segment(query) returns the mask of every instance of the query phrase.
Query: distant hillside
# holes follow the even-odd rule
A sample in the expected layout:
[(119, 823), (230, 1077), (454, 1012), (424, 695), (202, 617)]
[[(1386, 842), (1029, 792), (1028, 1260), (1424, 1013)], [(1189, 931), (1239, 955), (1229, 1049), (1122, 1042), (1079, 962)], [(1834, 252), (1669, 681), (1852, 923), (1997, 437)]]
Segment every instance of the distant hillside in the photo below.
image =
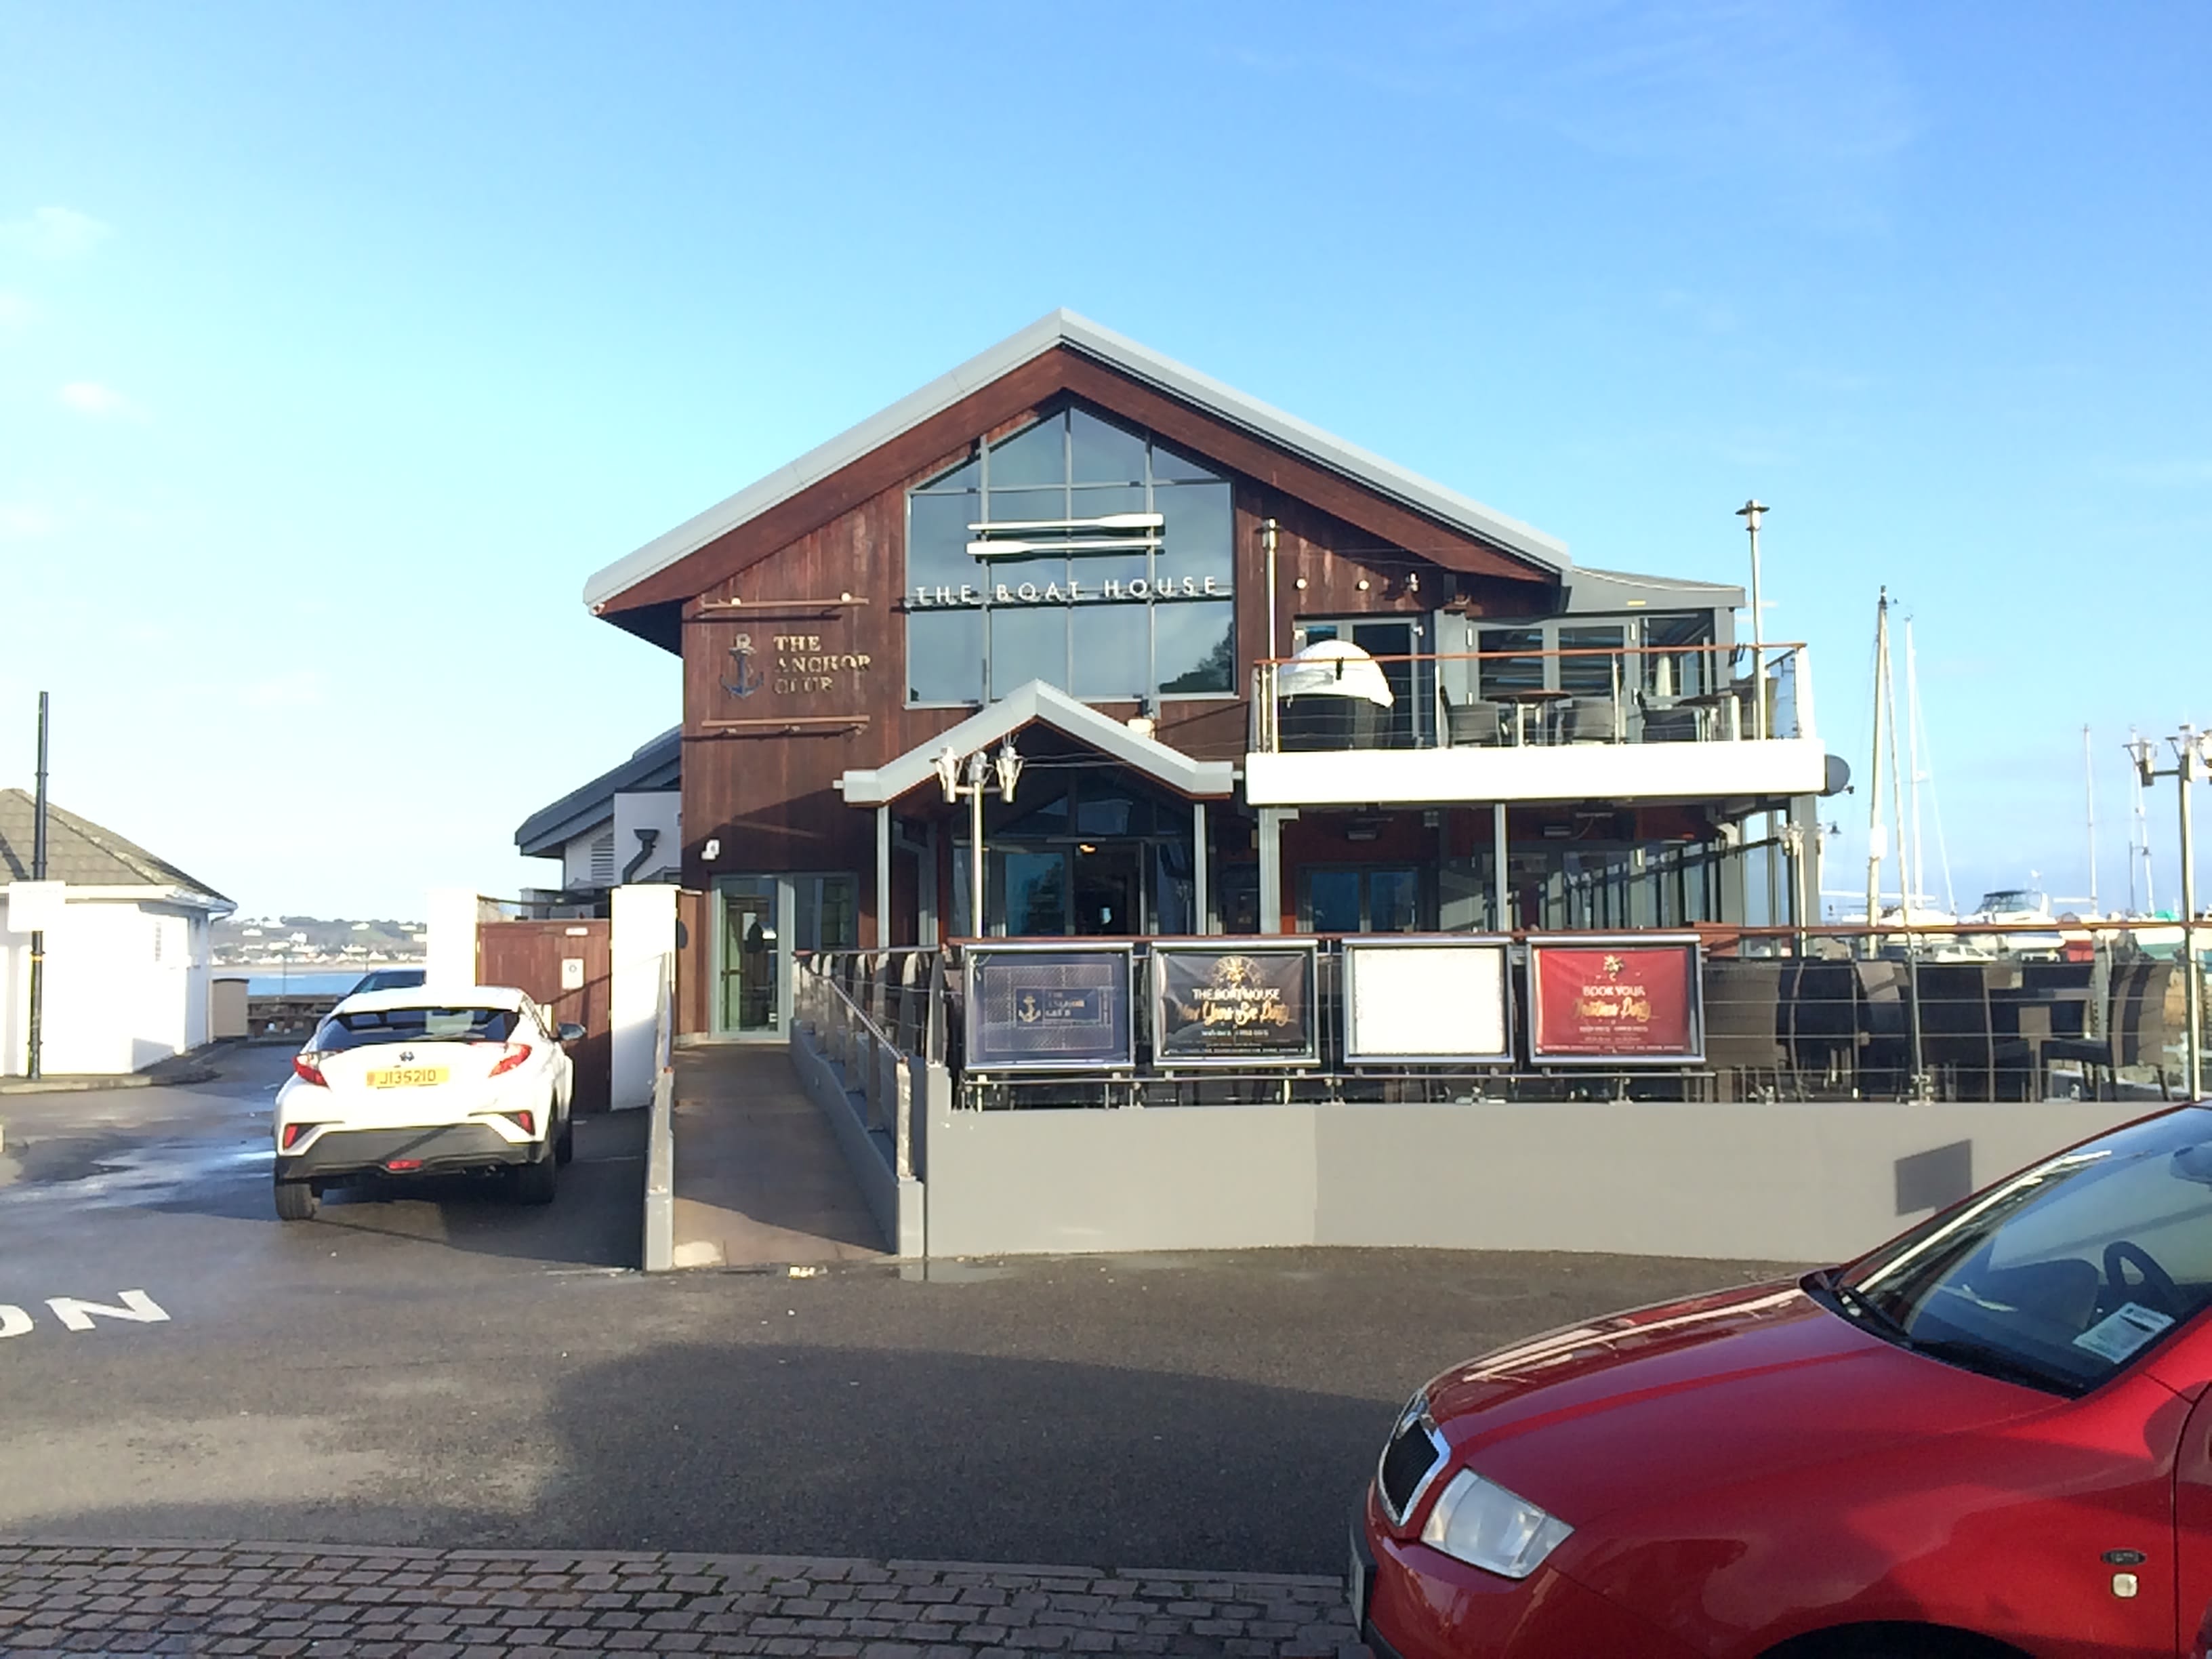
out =
[(306, 916), (252, 917), (235, 915), (216, 921), (213, 931), (214, 956), (218, 965), (381, 963), (420, 961), (423, 953), (423, 923), (387, 919), (362, 920)]

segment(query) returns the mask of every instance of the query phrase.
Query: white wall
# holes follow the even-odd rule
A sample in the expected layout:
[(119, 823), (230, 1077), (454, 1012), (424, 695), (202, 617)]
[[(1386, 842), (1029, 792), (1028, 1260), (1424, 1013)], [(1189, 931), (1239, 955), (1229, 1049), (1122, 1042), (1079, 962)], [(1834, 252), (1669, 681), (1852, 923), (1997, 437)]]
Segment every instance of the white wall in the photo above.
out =
[[(617, 1109), (651, 1105), (662, 1058), (660, 1046), (665, 1000), (673, 997), (677, 933), (677, 888), (663, 884), (618, 886), (611, 895), (611, 1106)], [(667, 1029), (672, 1032), (673, 1006), (667, 1009)]]
[[(71, 897), (58, 927), (48, 930), (42, 1015), (42, 1072), (52, 1074), (127, 1074), (208, 1041), (208, 989), (210, 968), (210, 927), (204, 914), (173, 904)], [(0, 1074), (21, 1074), (27, 1066), (29, 935), (0, 930)]]
[(629, 880), (637, 884), (672, 878), (681, 865), (680, 791), (669, 790), (619, 793), (614, 798), (615, 853), (615, 880), (621, 883), (623, 871), (639, 854), (638, 830), (659, 830), (658, 839), (647, 860)]

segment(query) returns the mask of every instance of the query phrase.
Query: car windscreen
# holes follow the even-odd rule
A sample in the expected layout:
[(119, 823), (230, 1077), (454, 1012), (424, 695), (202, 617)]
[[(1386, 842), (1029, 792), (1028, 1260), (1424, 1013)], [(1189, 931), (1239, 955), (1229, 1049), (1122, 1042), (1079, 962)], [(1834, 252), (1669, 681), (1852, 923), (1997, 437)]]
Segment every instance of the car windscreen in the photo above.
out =
[(411, 1006), (375, 1010), (348, 1011), (334, 1014), (325, 1021), (308, 1046), (316, 1052), (326, 1054), (375, 1044), (411, 1042), (505, 1042), (516, 1029), (520, 1017), (513, 1010), (490, 1007)]
[(1822, 1279), (1813, 1288), (1874, 1333), (1936, 1358), (2063, 1394), (2079, 1394), (2114, 1375), (2212, 1303), (2212, 1110), (2192, 1108), (2127, 1128), (2025, 1170), (1928, 1222), (1832, 1280)]
[(352, 995), (377, 990), (410, 988), (421, 986), (425, 982), (426, 975), (423, 969), (387, 969), (373, 970), (364, 975), (347, 994)]

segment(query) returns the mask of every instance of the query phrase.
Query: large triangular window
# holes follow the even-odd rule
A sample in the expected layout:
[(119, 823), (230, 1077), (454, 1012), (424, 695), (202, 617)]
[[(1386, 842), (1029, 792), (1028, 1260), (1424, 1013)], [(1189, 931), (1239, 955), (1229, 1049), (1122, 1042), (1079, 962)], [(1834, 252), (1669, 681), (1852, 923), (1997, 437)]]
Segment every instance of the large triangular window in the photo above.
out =
[(904, 604), (908, 614), (908, 701), (921, 705), (988, 702), (1036, 678), (1091, 701), (1155, 702), (1161, 697), (1233, 694), (1235, 528), (1231, 481), (1224, 473), (1142, 431), (1072, 401), (991, 443), (909, 493)]

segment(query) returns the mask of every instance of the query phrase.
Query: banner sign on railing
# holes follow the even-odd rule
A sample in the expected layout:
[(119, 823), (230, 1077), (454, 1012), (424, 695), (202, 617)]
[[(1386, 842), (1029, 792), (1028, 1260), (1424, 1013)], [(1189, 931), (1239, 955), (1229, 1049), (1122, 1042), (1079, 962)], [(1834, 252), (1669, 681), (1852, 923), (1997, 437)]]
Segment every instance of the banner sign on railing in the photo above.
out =
[(1152, 946), (1153, 1059), (1162, 1067), (1202, 1066), (1300, 1066), (1318, 1063), (1316, 942), (1270, 940), (1224, 945), (1158, 942)]
[(1131, 1067), (1134, 1065), (1133, 952), (1127, 945), (971, 945), (964, 951), (966, 1068), (976, 1072)]
[(1699, 1064), (1705, 1057), (1699, 945), (1696, 935), (1644, 935), (1528, 941), (1531, 1061), (1560, 1064)]
[(1507, 1062), (1514, 1058), (1508, 971), (1509, 940), (1503, 937), (1394, 935), (1344, 939), (1344, 1053), (1346, 1064)]

